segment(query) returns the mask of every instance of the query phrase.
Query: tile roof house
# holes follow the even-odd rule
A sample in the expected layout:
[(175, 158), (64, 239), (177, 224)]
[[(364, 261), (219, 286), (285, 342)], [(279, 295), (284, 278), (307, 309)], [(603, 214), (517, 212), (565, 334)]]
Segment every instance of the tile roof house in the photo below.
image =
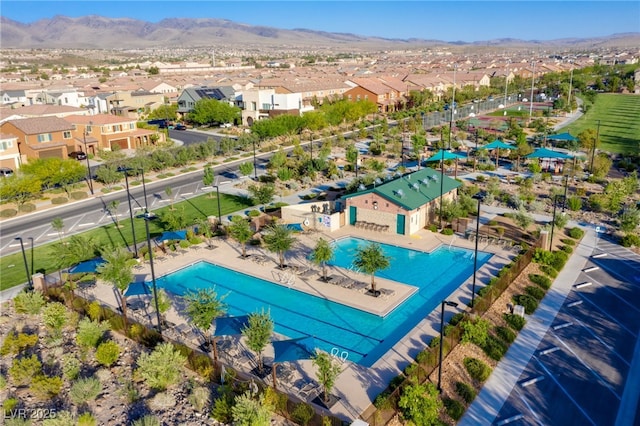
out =
[(0, 124), (0, 133), (16, 135), (18, 150), (22, 158), (30, 159), (49, 158), (53, 157), (62, 158), (67, 158), (69, 150), (68, 145), (72, 143), (74, 128), (72, 124), (62, 118), (51, 116), (43, 117), (25, 118), (6, 121)]
[(17, 170), (22, 162), (18, 148), (18, 137), (12, 134), (0, 133), (0, 167), (5, 167), (13, 170)]
[(235, 90), (230, 86), (225, 86), (211, 87), (206, 86), (202, 87), (197, 87), (185, 88), (177, 99), (178, 108), (177, 112), (182, 115), (192, 112), (198, 100), (205, 99), (215, 99), (219, 101), (226, 102), (234, 106), (236, 102), (236, 97)]
[(401, 80), (388, 77), (368, 77), (364, 78), (351, 78), (349, 81), (354, 87), (344, 93), (344, 98), (351, 101), (365, 100), (369, 100), (375, 103), (379, 112), (391, 112), (396, 110), (398, 103), (404, 102), (403, 96), (406, 95), (407, 87), (405, 83), (399, 88)]
[(352, 226), (371, 226), (389, 233), (403, 235), (411, 235), (428, 225), (434, 222), (442, 189), (443, 199), (452, 200), (457, 197), (457, 188), (463, 184), (431, 168), (425, 168), (402, 176), (365, 190), (343, 196), (342, 200), (345, 206), (345, 222)]

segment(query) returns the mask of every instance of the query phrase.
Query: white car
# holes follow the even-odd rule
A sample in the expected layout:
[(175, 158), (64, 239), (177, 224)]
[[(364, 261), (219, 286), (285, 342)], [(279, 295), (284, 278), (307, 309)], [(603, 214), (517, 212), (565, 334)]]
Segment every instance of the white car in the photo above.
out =
[(232, 123), (222, 123), (221, 125), (220, 123), (220, 128), (228, 128), (232, 127)]

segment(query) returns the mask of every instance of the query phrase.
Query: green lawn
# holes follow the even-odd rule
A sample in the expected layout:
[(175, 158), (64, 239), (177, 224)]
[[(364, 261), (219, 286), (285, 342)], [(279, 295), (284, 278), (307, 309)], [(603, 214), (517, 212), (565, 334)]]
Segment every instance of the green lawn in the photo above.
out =
[[(132, 244), (132, 235), (131, 220), (120, 220), (120, 227), (118, 228), (113, 224), (107, 225), (81, 233), (83, 237), (91, 238), (99, 245), (125, 246)], [(217, 203), (215, 195), (206, 194), (174, 204), (175, 209), (183, 210), (188, 224), (194, 223), (196, 219), (211, 216), (217, 216)], [(9, 288), (27, 281), (26, 273), (22, 253), (20, 252), (0, 258), (0, 291)], [(58, 270), (55, 248), (56, 243), (51, 243), (34, 248), (34, 267), (36, 271), (50, 274)], [(223, 216), (249, 207), (246, 199), (235, 195), (220, 194), (221, 212)], [(137, 242), (146, 241), (146, 233), (144, 221), (140, 219), (134, 219), (135, 233)], [(151, 221), (149, 226), (152, 239), (164, 231), (158, 221)], [(29, 267), (31, 269), (31, 253), (29, 241), (25, 241), (25, 250)], [(171, 207), (170, 206), (153, 211), (158, 214)], [(64, 265), (63, 268), (68, 267), (73, 265)]]
[(573, 123), (565, 127), (561, 131), (570, 133), (575, 136), (579, 135), (582, 131), (589, 129), (597, 130), (599, 120), (600, 124), (599, 134), (601, 143), (599, 149), (615, 153), (628, 154), (640, 152), (640, 96), (621, 94), (598, 94), (594, 104), (585, 115)]

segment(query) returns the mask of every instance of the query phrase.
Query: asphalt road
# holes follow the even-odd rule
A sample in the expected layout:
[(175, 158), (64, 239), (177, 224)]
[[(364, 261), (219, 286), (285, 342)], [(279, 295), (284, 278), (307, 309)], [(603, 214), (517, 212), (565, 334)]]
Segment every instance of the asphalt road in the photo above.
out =
[(574, 284), (562, 307), (525, 368), (493, 424), (534, 425), (635, 425), (634, 412), (628, 407), (637, 406), (640, 389), (640, 378), (631, 373), (634, 355), (640, 357), (636, 343), (640, 329), (640, 256), (605, 239), (599, 239), (597, 248)]

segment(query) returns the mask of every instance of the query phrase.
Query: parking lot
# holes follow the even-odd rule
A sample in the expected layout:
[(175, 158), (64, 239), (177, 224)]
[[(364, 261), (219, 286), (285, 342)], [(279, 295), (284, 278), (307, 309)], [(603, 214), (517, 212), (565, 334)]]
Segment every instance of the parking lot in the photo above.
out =
[(640, 328), (640, 256), (603, 238), (596, 239), (597, 246), (572, 285), (561, 307), (492, 423), (498, 425), (638, 425), (639, 416), (635, 413), (640, 385), (637, 363), (633, 364), (634, 353), (640, 357), (637, 341)]

